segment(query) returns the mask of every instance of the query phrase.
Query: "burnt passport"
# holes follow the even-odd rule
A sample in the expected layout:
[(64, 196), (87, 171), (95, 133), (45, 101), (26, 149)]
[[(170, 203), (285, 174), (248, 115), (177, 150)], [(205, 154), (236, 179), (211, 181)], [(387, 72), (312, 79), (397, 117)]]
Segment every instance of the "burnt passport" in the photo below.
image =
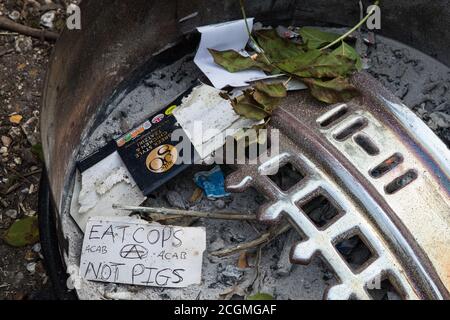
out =
[[(141, 125), (120, 138), (116, 140), (117, 150), (124, 163), (143, 194), (147, 196), (156, 189), (183, 171), (192, 164), (198, 156), (194, 148), (189, 140), (182, 130), (172, 112), (181, 104), (183, 97), (187, 96), (192, 90), (190, 90), (178, 98), (173, 102), (168, 107), (153, 115)], [(172, 133), (176, 130), (180, 130), (181, 138), (177, 141), (172, 141)], [(188, 152), (191, 154), (187, 158), (190, 159), (190, 163), (184, 163), (180, 161), (181, 157), (186, 158), (183, 154), (183, 152)], [(180, 151), (178, 145), (182, 142), (183, 146), (189, 145), (189, 148), (184, 148)]]

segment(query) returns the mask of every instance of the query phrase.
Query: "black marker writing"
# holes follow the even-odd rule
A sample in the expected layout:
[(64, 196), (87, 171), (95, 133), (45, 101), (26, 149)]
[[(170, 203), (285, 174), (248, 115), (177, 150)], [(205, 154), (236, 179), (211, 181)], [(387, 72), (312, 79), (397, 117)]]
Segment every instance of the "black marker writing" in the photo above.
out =
[(148, 249), (140, 245), (136, 244), (127, 244), (121, 249), (120, 253), (120, 257), (127, 259), (141, 259), (139, 260), (145, 259), (148, 255)]
[(140, 241), (136, 239), (136, 234), (139, 230), (140, 231), (145, 229), (142, 227), (140, 227), (136, 229), (133, 233), (133, 240), (137, 243), (142, 243), (145, 241)]
[(98, 233), (98, 231), (95, 231), (94, 228), (98, 227), (102, 227), (102, 225), (92, 225), (89, 235), (89, 239), (91, 240), (96, 239), (100, 239), (100, 237), (93, 237), (93, 233)]

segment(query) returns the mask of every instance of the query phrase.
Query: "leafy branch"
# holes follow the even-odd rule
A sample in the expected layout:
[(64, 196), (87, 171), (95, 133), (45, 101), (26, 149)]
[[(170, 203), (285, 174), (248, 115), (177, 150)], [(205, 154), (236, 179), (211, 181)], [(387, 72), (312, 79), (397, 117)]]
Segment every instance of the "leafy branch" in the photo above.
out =
[[(305, 83), (314, 97), (323, 103), (334, 103), (348, 101), (359, 94), (358, 90), (350, 83), (349, 78), (353, 73), (362, 69), (362, 61), (360, 56), (352, 46), (346, 43), (345, 39), (367, 21), (375, 9), (371, 9), (368, 13), (358, 24), (343, 35), (322, 31), (316, 28), (306, 27), (301, 28), (299, 34), (303, 43), (299, 44), (279, 36), (276, 30), (271, 29), (252, 32), (248, 24), (243, 0), (239, 0), (242, 13), (249, 37), (255, 45), (258, 52), (251, 57), (245, 57), (233, 50), (220, 51), (209, 49), (216, 63), (230, 72), (235, 72), (252, 69), (258, 69), (271, 74), (285, 74), (291, 79), (297, 79)], [(265, 84), (265, 90), (279, 90), (284, 87), (284, 96), (272, 96), (260, 88), (262, 83), (257, 83), (252, 88), (245, 90), (241, 96), (233, 99), (229, 98), (235, 111), (244, 117), (259, 120), (269, 117), (285, 95), (288, 81), (284, 83)], [(378, 0), (373, 4), (378, 5)]]

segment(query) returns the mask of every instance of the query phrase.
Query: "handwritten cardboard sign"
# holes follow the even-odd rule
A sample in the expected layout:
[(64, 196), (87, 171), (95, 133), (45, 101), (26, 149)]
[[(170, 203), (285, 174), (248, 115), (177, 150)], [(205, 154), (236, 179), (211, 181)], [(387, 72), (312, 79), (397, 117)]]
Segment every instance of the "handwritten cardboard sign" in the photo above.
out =
[(95, 217), (89, 220), (86, 227), (81, 257), (80, 268), (80, 275), (88, 280), (148, 286), (179, 288), (201, 283), (202, 258), (206, 245), (206, 238), (205, 229), (200, 227), (189, 227), (167, 226), (156, 224), (151, 224), (137, 220), (115, 218)]

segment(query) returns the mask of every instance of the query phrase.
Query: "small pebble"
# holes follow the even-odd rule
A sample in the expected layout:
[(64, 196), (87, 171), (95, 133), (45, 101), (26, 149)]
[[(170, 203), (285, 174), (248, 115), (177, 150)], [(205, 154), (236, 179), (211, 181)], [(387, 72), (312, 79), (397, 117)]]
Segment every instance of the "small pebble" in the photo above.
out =
[(36, 215), (36, 211), (34, 210), (28, 210), (24, 212), (24, 215), (30, 217), (34, 216)]
[(47, 28), (52, 29), (54, 28), (54, 22), (56, 15), (56, 11), (48, 11), (41, 16), (40, 23), (43, 26)]
[(209, 245), (209, 250), (212, 251), (216, 251), (224, 248), (226, 244), (225, 243), (223, 239), (219, 236)]
[(32, 274), (34, 274), (36, 270), (36, 263), (34, 262), (30, 262), (32, 263), (28, 263), (26, 266), (26, 269)]
[(32, 250), (37, 253), (39, 253), (41, 250), (41, 244), (39, 243), (35, 243), (37, 244), (33, 245)]
[(8, 16), (11, 20), (16, 21), (20, 18), (20, 13), (17, 11), (15, 10), (11, 12)]
[(35, 260), (36, 256), (36, 253), (30, 250), (29, 250), (25, 253), (25, 257), (24, 257), (26, 261), (31, 261)]
[(21, 129), (19, 127), (15, 126), (13, 127), (11, 127), (9, 132), (9, 136), (14, 137), (20, 137), (21, 135)]
[(10, 209), (6, 211), (5, 214), (7, 216), (11, 218), (12, 219), (16, 219), (18, 214), (17, 210), (14, 209)]
[(235, 266), (233, 265), (227, 265), (224, 270), (220, 273), (219, 274), (219, 279), (218, 277), (219, 282), (220, 282), (227, 285), (232, 285), (234, 284), (241, 279), (244, 273), (244, 272)]
[(33, 46), (32, 38), (30, 37), (22, 36), (18, 36), (15, 41), (15, 48), (16, 52), (21, 53), (25, 53), (31, 50)]
[(221, 209), (225, 208), (226, 204), (224, 200), (220, 199), (218, 199), (214, 201), (214, 205), (219, 209)]
[(430, 113), (430, 117), (434, 122), (438, 126), (444, 128), (450, 128), (450, 115), (448, 115), (442, 112), (435, 112), (431, 114)]
[(16, 284), (19, 284), (24, 278), (24, 274), (22, 272), (18, 272), (17, 274), (16, 272), (15, 278), (15, 280), (14, 278)]

